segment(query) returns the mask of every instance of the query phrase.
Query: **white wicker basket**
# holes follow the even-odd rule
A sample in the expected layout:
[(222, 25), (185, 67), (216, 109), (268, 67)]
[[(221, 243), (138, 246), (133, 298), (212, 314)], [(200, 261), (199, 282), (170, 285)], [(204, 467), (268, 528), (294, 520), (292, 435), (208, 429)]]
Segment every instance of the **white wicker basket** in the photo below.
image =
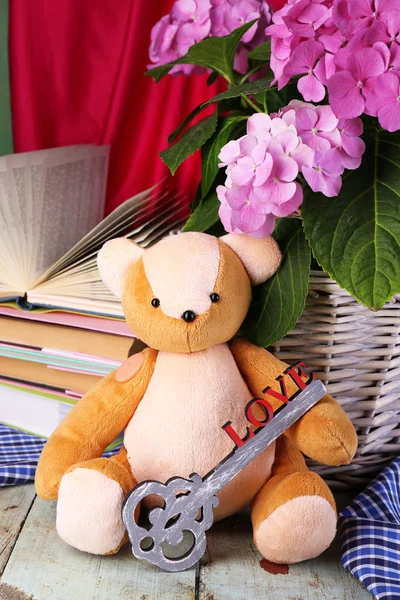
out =
[(326, 479), (333, 489), (343, 489), (364, 486), (392, 459), (400, 453), (400, 295), (396, 297), (380, 311), (374, 312), (363, 306), (322, 272), (311, 271), (309, 292), (305, 309), (297, 325), (273, 350), (276, 356), (289, 363), (304, 360), (307, 367), (314, 371), (327, 386), (329, 391), (347, 412), (357, 431), (359, 438), (359, 447), (356, 455), (351, 465), (340, 467), (326, 467), (310, 461), (309, 465)]

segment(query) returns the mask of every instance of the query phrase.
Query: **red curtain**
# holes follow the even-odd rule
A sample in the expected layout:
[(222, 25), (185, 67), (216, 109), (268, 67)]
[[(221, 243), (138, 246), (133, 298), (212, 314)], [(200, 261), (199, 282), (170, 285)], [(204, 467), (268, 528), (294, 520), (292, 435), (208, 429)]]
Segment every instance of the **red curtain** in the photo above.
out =
[(269, 0), (268, 4), (271, 6), (274, 11), (278, 10), (283, 7), (283, 6), (286, 2), (286, 0)]
[[(167, 77), (158, 84), (143, 74), (146, 69), (151, 27), (171, 8), (173, 0), (154, 2), (138, 0), (36, 0), (10, 3), (9, 51), (14, 143), (16, 152), (81, 143), (111, 144), (110, 168), (106, 212), (110, 211), (127, 198), (157, 182), (169, 172), (157, 154), (168, 145), (167, 136), (195, 106), (224, 89), (222, 80), (207, 88), (205, 77)], [(185, 208), (192, 198), (199, 180), (199, 155), (193, 155), (171, 180), (173, 188), (183, 192)]]
[[(224, 89), (224, 82), (220, 79), (208, 88), (205, 76), (167, 76), (158, 84), (142, 74), (146, 69), (151, 28), (172, 6), (173, 0), (150, 2), (146, 0), (23, 0), (10, 2), (9, 50), (14, 146), (16, 152), (83, 143), (111, 144), (110, 169), (106, 211), (110, 211), (130, 196), (158, 182), (168, 171), (157, 154), (168, 145), (167, 136), (194, 107)], [(183, 207), (192, 199), (199, 180), (199, 152), (179, 169), (171, 185), (184, 194)], [(275, 0), (275, 4), (282, 4), (282, 0)]]

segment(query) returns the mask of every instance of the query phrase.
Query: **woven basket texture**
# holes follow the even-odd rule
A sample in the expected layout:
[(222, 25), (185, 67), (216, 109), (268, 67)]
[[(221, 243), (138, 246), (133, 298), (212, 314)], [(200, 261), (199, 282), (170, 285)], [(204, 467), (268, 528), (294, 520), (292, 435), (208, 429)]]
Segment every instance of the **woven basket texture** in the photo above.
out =
[(400, 295), (396, 297), (377, 313), (361, 305), (346, 291), (342, 289), (323, 272), (311, 271), (309, 290), (305, 309), (296, 327), (272, 350), (277, 357), (289, 363), (301, 360), (323, 381), (334, 398), (340, 403), (351, 419), (358, 433), (359, 447), (355, 457), (350, 465), (338, 467), (326, 467), (309, 460), (309, 466), (326, 479), (332, 489), (352, 489), (365, 486), (387, 463), (400, 454)]

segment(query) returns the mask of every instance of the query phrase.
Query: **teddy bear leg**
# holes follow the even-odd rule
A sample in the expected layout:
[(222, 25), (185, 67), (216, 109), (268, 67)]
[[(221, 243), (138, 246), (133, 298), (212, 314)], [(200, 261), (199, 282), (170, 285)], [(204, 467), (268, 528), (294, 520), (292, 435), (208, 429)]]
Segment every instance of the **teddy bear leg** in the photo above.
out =
[(332, 493), (320, 476), (308, 470), (302, 453), (283, 435), (277, 441), (275, 461), (272, 470), (271, 477), (256, 496), (253, 502), (251, 514), (255, 544), (263, 556), (272, 562), (290, 564), (316, 557), (330, 545), (335, 535), (337, 519), (336, 506)]
[(118, 551), (128, 540), (121, 513), (123, 500), (136, 482), (132, 476), (126, 456), (126, 451), (124, 446), (119, 455), (111, 458), (97, 458), (76, 464), (69, 469), (62, 478), (59, 489), (58, 497), (56, 527), (61, 538), (70, 545), (82, 551), (97, 554), (112, 554)]

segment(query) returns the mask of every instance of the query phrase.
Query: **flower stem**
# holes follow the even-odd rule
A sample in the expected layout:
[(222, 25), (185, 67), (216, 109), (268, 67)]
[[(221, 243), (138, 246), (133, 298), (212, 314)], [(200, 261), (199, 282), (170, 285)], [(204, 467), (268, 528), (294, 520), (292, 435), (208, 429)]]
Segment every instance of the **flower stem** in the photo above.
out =
[(263, 103), (264, 112), (267, 114), (269, 114), (267, 102), (267, 95), (265, 91)]
[(260, 70), (260, 66), (257, 66), (246, 73), (240, 80), (239, 84), (241, 84), (245, 83), (250, 76), (254, 73)]
[(257, 112), (263, 112), (261, 108), (254, 103), (248, 96), (244, 96), (244, 95), (242, 96), (244, 99), (248, 104), (250, 106)]

